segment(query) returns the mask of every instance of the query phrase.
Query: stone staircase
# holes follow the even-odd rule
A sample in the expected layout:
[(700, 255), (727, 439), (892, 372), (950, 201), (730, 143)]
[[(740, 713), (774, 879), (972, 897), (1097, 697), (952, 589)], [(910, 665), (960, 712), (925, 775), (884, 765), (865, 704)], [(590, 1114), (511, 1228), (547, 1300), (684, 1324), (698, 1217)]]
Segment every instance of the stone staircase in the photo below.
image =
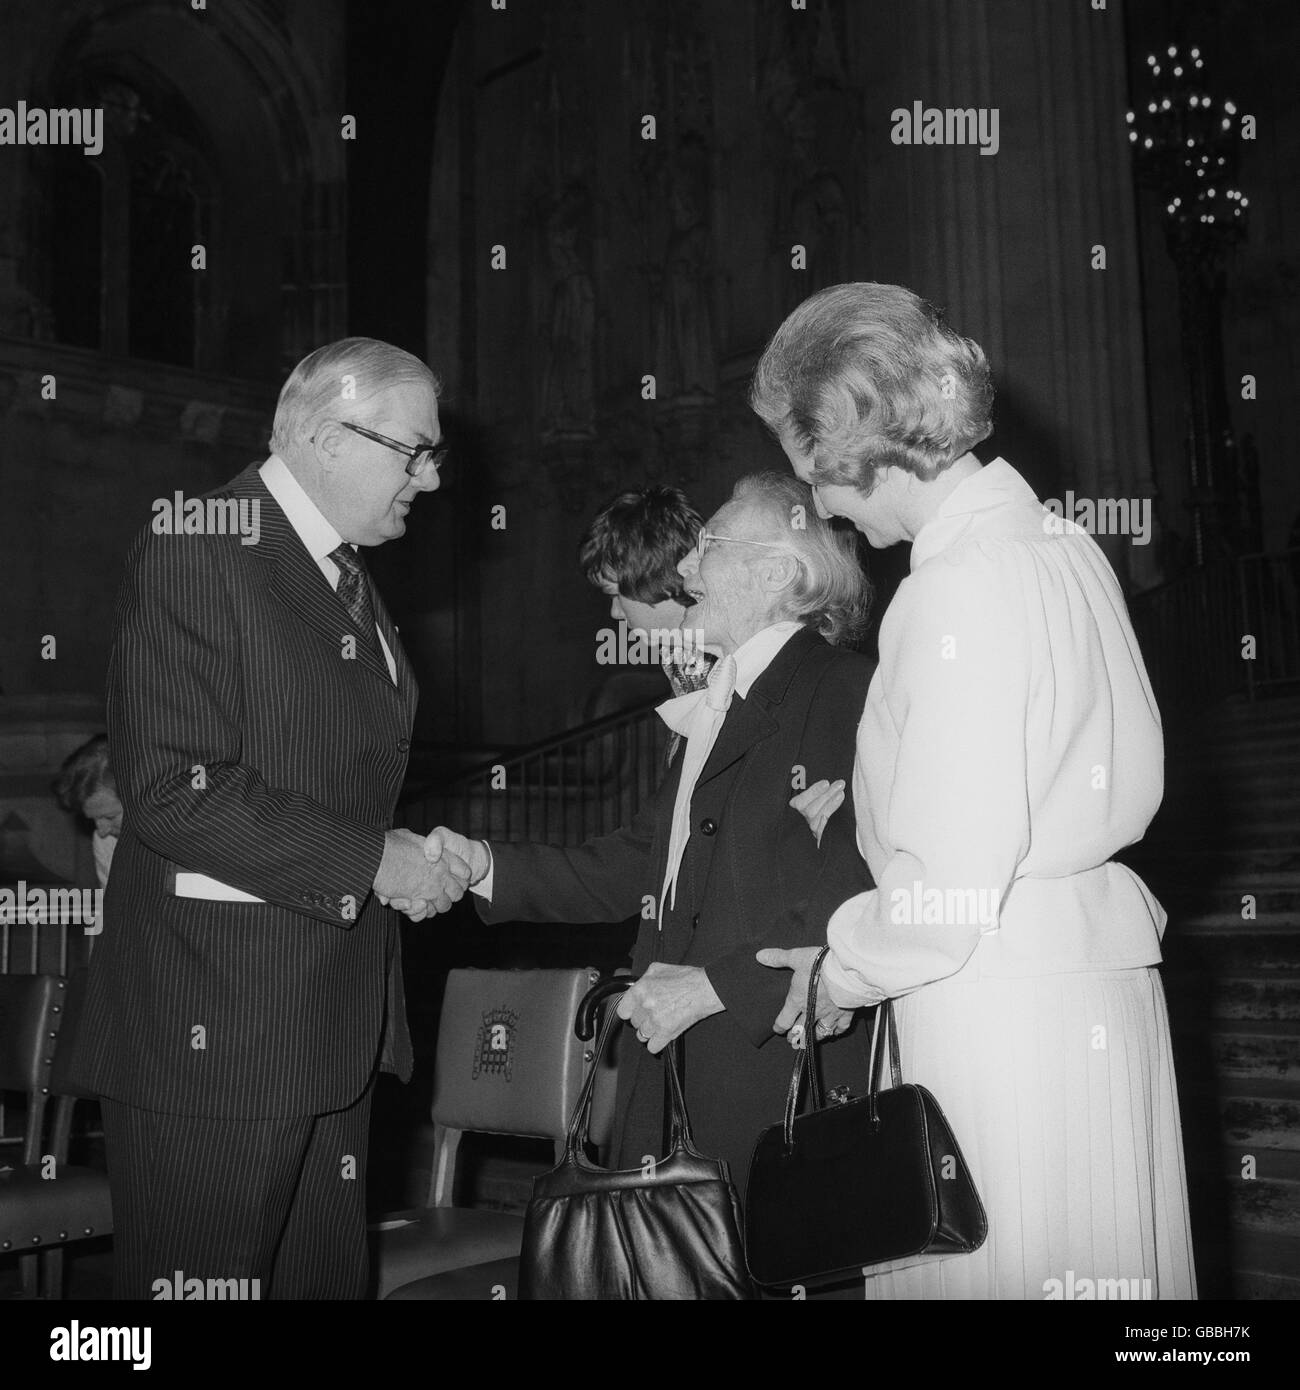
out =
[(1165, 801), (1144, 842), (1123, 856), (1142, 874), (1169, 912), (1163, 971), (1173, 1026), (1201, 1297), (1300, 1299), (1300, 697), (1224, 704), (1168, 739)]

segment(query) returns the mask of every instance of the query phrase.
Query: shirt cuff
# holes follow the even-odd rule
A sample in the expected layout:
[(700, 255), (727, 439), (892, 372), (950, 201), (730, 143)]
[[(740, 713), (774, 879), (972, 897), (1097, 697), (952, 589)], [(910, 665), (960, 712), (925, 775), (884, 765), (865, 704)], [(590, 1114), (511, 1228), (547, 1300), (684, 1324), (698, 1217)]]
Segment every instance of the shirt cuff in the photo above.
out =
[(483, 898), (489, 903), (492, 902), (495, 865), (489, 842), (483, 841), (484, 846), (487, 851), (489, 859), (489, 868), (484, 877), (476, 884), (471, 885), (470, 889), (471, 893)]

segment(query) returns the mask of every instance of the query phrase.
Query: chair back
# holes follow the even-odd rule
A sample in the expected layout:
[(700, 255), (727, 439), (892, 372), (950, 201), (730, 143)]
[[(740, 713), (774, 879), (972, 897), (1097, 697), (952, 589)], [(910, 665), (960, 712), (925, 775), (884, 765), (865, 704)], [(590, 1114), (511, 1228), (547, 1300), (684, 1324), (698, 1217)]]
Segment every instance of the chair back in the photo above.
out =
[(573, 1026), (578, 1003), (601, 975), (594, 968), (519, 970), (454, 969), (448, 976), (437, 1043), (433, 1108), (434, 1125), (454, 1130), (562, 1139), (592, 1059), (592, 1044), (578, 1041)]
[(57, 975), (0, 975), (0, 1091), (22, 1091), (27, 1097), (27, 1119), (22, 1158), (24, 1165), (38, 1163), (41, 1154), (46, 1105), (50, 1090), (50, 1076), (62, 1014), (67, 982)]

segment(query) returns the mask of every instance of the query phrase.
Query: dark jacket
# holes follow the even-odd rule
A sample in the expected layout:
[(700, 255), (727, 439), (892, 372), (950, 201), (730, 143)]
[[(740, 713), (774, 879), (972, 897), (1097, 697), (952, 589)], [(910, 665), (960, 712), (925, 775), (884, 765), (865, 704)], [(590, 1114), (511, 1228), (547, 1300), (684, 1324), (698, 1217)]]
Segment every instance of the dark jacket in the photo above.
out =
[[(634, 950), (633, 970), (639, 976), (651, 961), (703, 966), (726, 1010), (696, 1024), (685, 1035), (687, 1104), (701, 1153), (727, 1160), (742, 1199), (750, 1153), (761, 1127), (780, 1119), (793, 1061), (791, 1049), (771, 1028), (788, 992), (790, 972), (763, 967), (753, 957), (764, 946), (825, 945), (828, 918), (844, 900), (874, 886), (857, 846), (851, 794), (829, 820), (819, 848), (804, 817), (787, 804), (797, 787), (821, 780), (851, 779), (857, 731), (873, 667), (866, 657), (831, 646), (807, 628), (787, 641), (744, 699), (736, 695), (696, 787), (691, 808), (691, 831), (678, 879), (675, 909), (665, 910), (662, 932), (651, 919), (643, 922)], [(494, 842), (493, 901), (476, 900), (485, 921), (619, 922), (658, 896), (664, 875), (672, 813), (682, 761), (680, 752), (654, 799), (627, 828), (572, 849)], [(662, 1063), (623, 1029), (614, 1149), (618, 1166), (633, 1167), (662, 1152)], [(826, 1084), (852, 1083), (861, 1094), (867, 1068), (860, 1038), (852, 1034), (821, 1047)]]
[[(238, 535), (158, 535), (147, 529), (132, 546), (119, 602), (108, 686), (108, 730), (113, 768), (126, 815), (105, 898), (104, 925), (91, 958), (86, 1016), (74, 1058), (75, 1077), (90, 1090), (142, 1108), (180, 1114), (251, 1117), (320, 1113), (344, 1107), (360, 1096), (383, 1050), (387, 1067), (409, 1077), (410, 1055), (401, 985), (397, 918), (371, 894), (408, 758), (417, 688), (393, 626), (376, 593), (376, 616), (398, 667), (397, 687), (373, 643), (363, 637), (251, 464), (219, 495), (258, 500), (260, 542), (245, 546)], [(198, 872), (263, 899), (259, 904), (175, 897), (175, 870)], [(345, 659), (347, 636), (356, 638), (355, 659)]]

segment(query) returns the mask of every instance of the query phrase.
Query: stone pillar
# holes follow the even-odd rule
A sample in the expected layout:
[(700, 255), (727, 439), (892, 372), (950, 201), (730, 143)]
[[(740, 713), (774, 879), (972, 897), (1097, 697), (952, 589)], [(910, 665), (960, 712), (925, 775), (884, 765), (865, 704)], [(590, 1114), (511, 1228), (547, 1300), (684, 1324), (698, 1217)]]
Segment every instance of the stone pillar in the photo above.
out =
[[(1000, 389), (998, 415), (1027, 456), (1011, 460), (1043, 488), (1073, 489), (1079, 497), (1151, 498), (1155, 490), (1150, 457), (1139, 287), (1135, 202), (1125, 121), (1123, 0), (1097, 11), (1086, 4), (1046, 5), (1037, 0), (915, 0), (898, 26), (896, 61), (887, 81), (891, 109), (920, 99), (926, 106), (998, 109), (998, 153), (986, 156), (971, 146), (907, 147), (884, 162), (901, 181), (906, 214), (893, 233), (907, 239), (912, 288), (946, 307), (952, 326), (982, 343)], [(1098, 537), (1130, 590), (1157, 583), (1155, 534), (1145, 547), (1118, 537)], [(1105, 270), (1093, 268), (1094, 247), (1104, 248)], [(880, 139), (882, 112), (873, 121)]]

